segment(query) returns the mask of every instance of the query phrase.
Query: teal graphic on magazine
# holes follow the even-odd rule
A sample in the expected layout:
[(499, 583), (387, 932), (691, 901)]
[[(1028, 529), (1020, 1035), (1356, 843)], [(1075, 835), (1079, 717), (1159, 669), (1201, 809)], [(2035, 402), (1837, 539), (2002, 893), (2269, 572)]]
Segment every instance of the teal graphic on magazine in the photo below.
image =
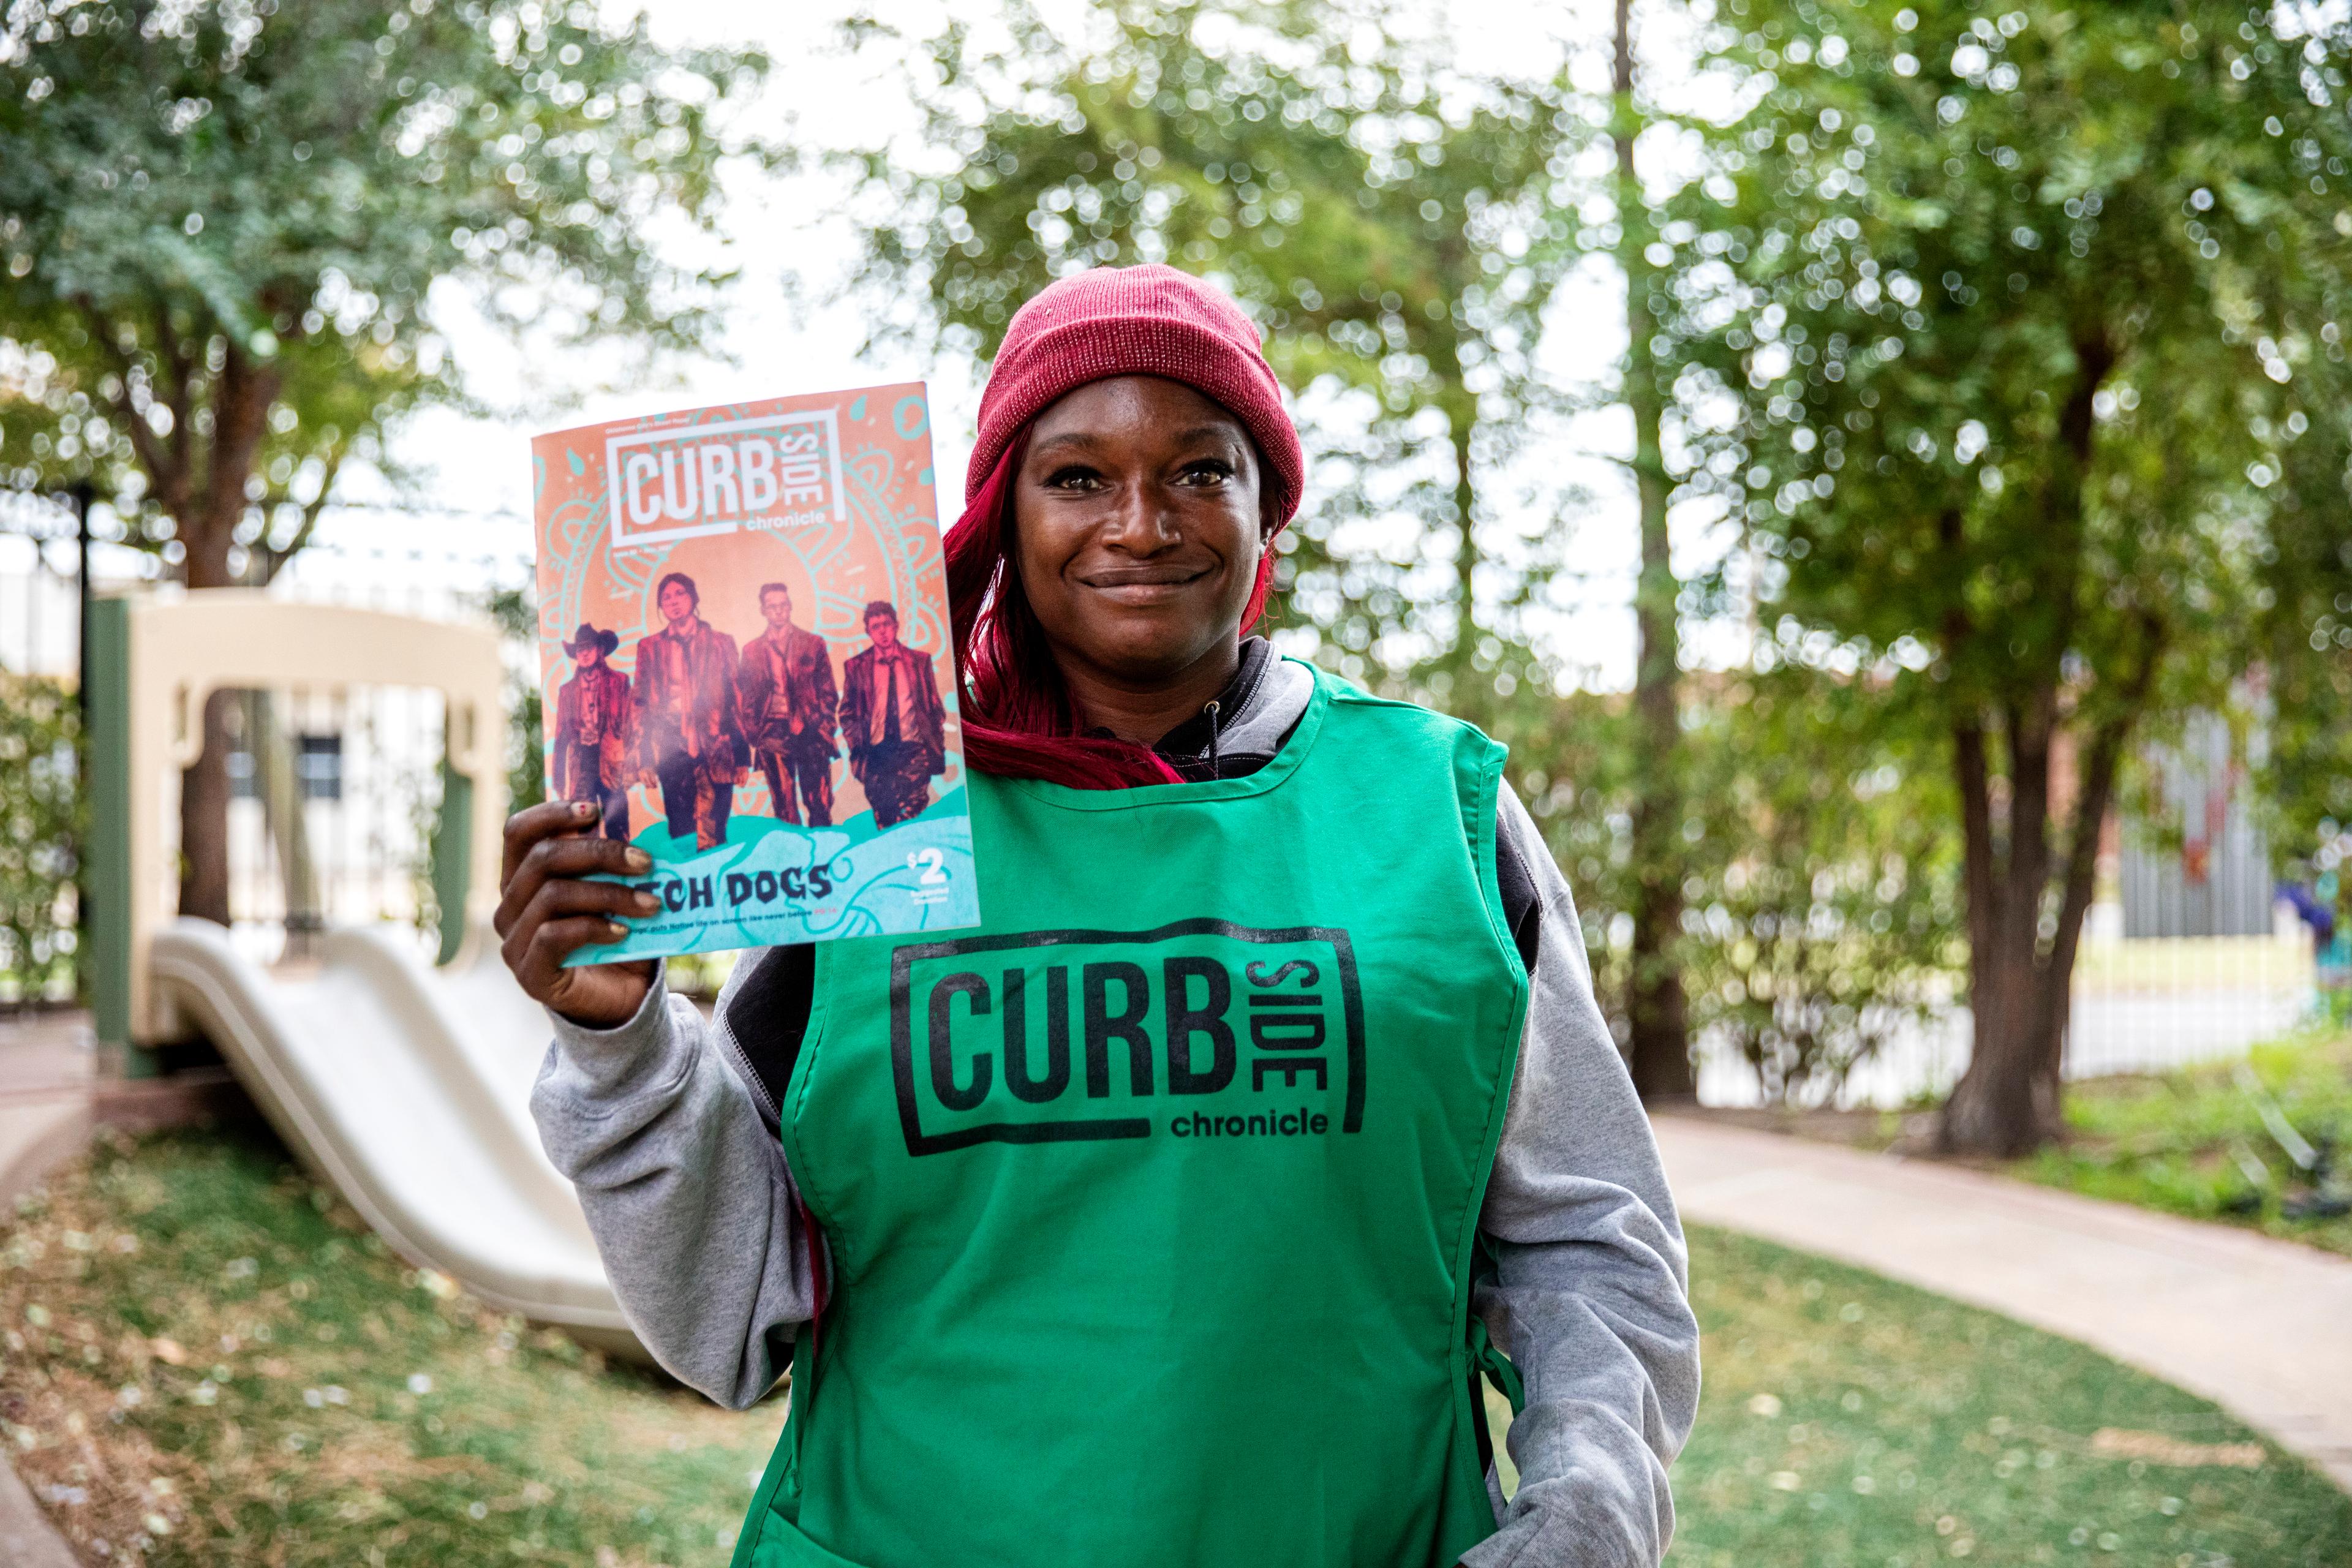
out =
[(532, 441), (540, 645), (549, 795), (595, 806), (591, 831), (639, 847), (652, 869), (629, 880), (662, 900), (661, 913), (631, 921), (624, 941), (579, 950), (572, 964), (973, 926), (979, 919), (925, 389), (914, 383), (694, 409), (542, 435)]

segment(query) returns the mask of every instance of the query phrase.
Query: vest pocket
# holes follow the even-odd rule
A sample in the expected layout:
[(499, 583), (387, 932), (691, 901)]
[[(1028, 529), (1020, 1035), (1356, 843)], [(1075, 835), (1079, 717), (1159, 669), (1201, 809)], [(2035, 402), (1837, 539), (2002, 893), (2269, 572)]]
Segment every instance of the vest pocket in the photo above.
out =
[(787, 1423), (772, 1455), (746, 1513), (730, 1562), (730, 1568), (760, 1568), (788, 1560), (776, 1556), (771, 1542), (771, 1523), (777, 1525), (776, 1535), (795, 1533), (789, 1520), (778, 1512), (778, 1502), (794, 1500), (796, 1487), (793, 1423), (788, 1415)]
[(800, 1526), (771, 1508), (756, 1502), (751, 1507), (760, 1516), (760, 1533), (755, 1541), (747, 1526), (742, 1539), (751, 1543), (751, 1552), (737, 1546), (735, 1568), (866, 1568), (836, 1552), (827, 1552), (800, 1531)]
[(866, 1566), (826, 1550), (811, 1541), (792, 1521), (772, 1514), (773, 1529), (764, 1530), (751, 1555), (739, 1561), (739, 1568), (862, 1568)]
[(776, 1555), (782, 1548), (772, 1543), (770, 1537), (800, 1536), (796, 1525), (800, 1484), (797, 1463), (801, 1427), (800, 1405), (810, 1360), (811, 1338), (808, 1325), (803, 1324), (795, 1341), (785, 1423), (749, 1506), (730, 1563), (730, 1568), (773, 1568), (774, 1564), (804, 1561), (800, 1557)]

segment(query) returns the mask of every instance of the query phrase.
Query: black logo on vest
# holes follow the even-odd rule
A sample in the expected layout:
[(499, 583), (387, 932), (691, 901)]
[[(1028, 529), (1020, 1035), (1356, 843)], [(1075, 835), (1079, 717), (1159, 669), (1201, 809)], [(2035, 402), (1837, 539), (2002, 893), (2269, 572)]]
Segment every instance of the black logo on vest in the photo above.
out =
[(891, 963), (892, 1067), (897, 1102), (908, 1153), (929, 1155), (992, 1142), (1024, 1143), (1147, 1138), (1153, 1132), (1150, 1101), (1167, 1099), (1177, 1137), (1284, 1137), (1361, 1128), (1365, 1091), (1364, 1022), (1352, 946), (1346, 930), (1320, 927), (1261, 930), (1204, 917), (1139, 931), (1075, 930), (1019, 932), (898, 946)]

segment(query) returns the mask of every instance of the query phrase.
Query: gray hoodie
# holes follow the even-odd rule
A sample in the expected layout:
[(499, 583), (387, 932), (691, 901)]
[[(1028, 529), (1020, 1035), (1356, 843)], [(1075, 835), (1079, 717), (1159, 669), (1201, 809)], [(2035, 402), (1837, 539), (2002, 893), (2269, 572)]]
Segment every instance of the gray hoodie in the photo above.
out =
[[(1650, 1129), (1597, 1005), (1571, 894), (1523, 805), (1506, 784), (1498, 812), (1498, 862), (1513, 860), (1529, 907), (1514, 922), (1533, 976), (1529, 1009), (1481, 1223), (1499, 1266), (1473, 1304), (1525, 1377), (1527, 1400), (1507, 1437), (1520, 1484), (1507, 1507), (1497, 1493), (1498, 1532), (1465, 1555), (1467, 1568), (1655, 1568), (1670, 1541), (1674, 1514), (1665, 1470), (1690, 1430), (1698, 1392), (1698, 1333), (1686, 1297), (1686, 1250)], [(731, 1407), (747, 1407), (772, 1388), (814, 1301), (806, 1237), (762, 1077), (726, 1021), (765, 1005), (783, 949), (740, 961), (710, 1022), (657, 983), (636, 1016), (613, 1030), (584, 1029), (560, 1017), (531, 1103), (547, 1152), (575, 1185), (619, 1299), (646, 1345), (678, 1379)], [(1306, 704), (1305, 670), (1261, 657), (1248, 663), (1213, 738), (1223, 758), (1249, 764), (1277, 749)]]

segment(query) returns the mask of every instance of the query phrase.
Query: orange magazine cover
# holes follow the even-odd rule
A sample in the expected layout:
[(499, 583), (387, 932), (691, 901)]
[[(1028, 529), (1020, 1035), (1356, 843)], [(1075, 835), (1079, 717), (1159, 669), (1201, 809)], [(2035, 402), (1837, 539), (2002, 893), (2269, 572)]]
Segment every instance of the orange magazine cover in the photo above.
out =
[(911, 383), (700, 408), (548, 434), (533, 439), (539, 625), (549, 796), (599, 805), (601, 832), (647, 849), (656, 865), (638, 883), (664, 900), (662, 914), (635, 922), (624, 942), (580, 951), (573, 963), (968, 926), (979, 922), (925, 390)]

